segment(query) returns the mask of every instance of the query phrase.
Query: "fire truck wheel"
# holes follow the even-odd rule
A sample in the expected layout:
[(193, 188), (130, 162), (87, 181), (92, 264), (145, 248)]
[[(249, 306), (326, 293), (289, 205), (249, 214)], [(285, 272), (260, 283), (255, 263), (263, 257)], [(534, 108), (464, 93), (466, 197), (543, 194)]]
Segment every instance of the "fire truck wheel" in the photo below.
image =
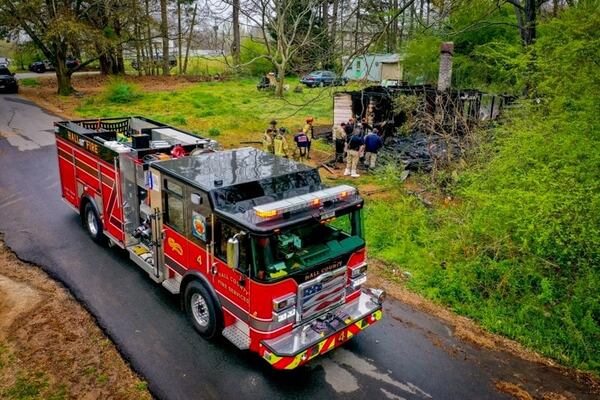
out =
[(106, 238), (103, 233), (103, 227), (99, 217), (96, 211), (90, 202), (87, 202), (84, 208), (83, 222), (86, 229), (92, 240), (99, 244), (105, 244)]
[(216, 308), (215, 303), (206, 288), (199, 281), (193, 281), (185, 288), (185, 305), (186, 313), (193, 325), (200, 335), (208, 339), (211, 339), (218, 335), (220, 325)]

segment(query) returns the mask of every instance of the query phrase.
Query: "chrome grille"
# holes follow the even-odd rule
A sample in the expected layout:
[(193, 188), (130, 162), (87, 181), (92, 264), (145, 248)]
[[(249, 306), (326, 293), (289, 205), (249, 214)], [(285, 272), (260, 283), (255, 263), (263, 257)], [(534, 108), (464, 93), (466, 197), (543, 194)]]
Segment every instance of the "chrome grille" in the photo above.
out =
[(344, 266), (335, 270), (323, 274), (312, 280), (299, 285), (298, 291), (297, 314), (297, 322), (305, 320), (318, 315), (342, 303), (345, 299), (345, 289), (347, 277), (346, 276), (347, 267)]

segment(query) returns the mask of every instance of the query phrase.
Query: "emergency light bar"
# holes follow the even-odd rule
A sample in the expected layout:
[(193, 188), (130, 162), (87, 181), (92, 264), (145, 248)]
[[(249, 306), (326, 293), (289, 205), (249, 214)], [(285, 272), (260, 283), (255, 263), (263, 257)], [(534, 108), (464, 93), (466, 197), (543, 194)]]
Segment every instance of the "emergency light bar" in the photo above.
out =
[(303, 195), (261, 205), (253, 207), (254, 216), (263, 221), (280, 217), (285, 213), (291, 213), (320, 207), (326, 203), (333, 203), (341, 201), (346, 201), (358, 195), (357, 188), (346, 185), (341, 185), (335, 187), (321, 190)]

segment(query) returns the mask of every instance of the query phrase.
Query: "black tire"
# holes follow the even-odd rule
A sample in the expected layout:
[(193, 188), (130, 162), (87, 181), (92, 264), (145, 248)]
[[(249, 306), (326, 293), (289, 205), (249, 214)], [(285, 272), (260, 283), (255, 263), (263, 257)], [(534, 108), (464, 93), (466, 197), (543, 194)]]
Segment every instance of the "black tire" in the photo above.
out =
[(198, 333), (203, 337), (207, 339), (214, 339), (219, 335), (222, 329), (222, 320), (220, 312), (217, 308), (214, 300), (204, 285), (198, 281), (192, 281), (186, 286), (184, 296), (184, 303), (186, 315)]
[(83, 225), (91, 239), (95, 242), (101, 245), (106, 245), (107, 239), (103, 232), (103, 226), (101, 221), (93, 205), (88, 201), (87, 201), (84, 207), (82, 218)]

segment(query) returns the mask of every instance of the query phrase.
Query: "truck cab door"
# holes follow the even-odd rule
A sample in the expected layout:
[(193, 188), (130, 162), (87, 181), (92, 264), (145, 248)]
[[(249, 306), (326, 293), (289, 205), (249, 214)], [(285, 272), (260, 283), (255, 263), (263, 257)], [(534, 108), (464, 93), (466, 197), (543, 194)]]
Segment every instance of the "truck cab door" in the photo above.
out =
[(213, 242), (214, 254), (212, 266), (213, 268), (212, 272), (213, 285), (219, 296), (226, 315), (224, 317), (227, 325), (227, 320), (236, 322), (230, 318), (233, 317), (247, 325), (249, 321), (250, 296), (249, 289), (250, 284), (248, 274), (249, 274), (251, 258), (249, 250), (249, 239), (246, 235), (240, 238), (240, 260), (238, 268), (232, 268), (227, 265), (227, 241), (240, 231), (240, 229), (214, 218), (214, 240)]
[(186, 217), (186, 210), (187, 204), (184, 197), (185, 193), (185, 187), (181, 182), (171, 178), (167, 177), (163, 180), (164, 187), (162, 189), (163, 213), (163, 240), (164, 258), (165, 264), (168, 268), (182, 276), (184, 275), (187, 269), (188, 243), (185, 234), (188, 222)]

